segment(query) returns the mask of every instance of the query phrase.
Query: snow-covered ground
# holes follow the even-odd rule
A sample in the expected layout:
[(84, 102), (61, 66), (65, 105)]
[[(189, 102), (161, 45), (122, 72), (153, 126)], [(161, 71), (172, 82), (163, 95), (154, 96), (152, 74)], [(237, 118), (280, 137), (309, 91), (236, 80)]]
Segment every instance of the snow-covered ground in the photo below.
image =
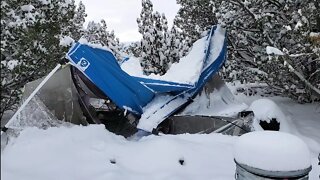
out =
[(217, 134), (205, 135), (154, 136), (149, 136), (144, 138), (137, 142), (132, 142), (128, 141), (122, 137), (113, 135), (105, 130), (103, 126), (94, 125), (86, 127), (60, 128), (52, 128), (45, 131), (37, 129), (28, 129), (23, 132), (14, 144), (10, 144), (3, 152), (1, 162), (1, 179), (23, 179), (27, 180), (42, 179), (67, 179), (71, 180), (104, 179), (199, 179), (209, 179), (211, 176), (219, 179), (232, 179), (235, 169), (233, 162), (232, 148), (236, 138)]
[[(28, 128), (21, 132), (18, 138), (12, 139), (1, 153), (1, 179), (6, 180), (22, 179), (26, 180), (45, 179), (66, 179), (70, 180), (93, 179), (196, 179), (234, 179), (235, 168), (234, 157), (234, 146), (239, 138), (218, 134), (194, 134), (149, 136), (136, 141), (129, 141), (122, 137), (112, 134), (99, 125), (92, 125), (85, 127), (77, 126), (69, 127), (51, 128), (44, 130), (33, 128)], [(270, 97), (281, 109), (289, 125), (290, 133), (299, 137), (307, 144), (311, 155), (312, 170), (309, 175), (311, 180), (319, 179), (320, 172), (317, 157), (320, 152), (320, 104), (298, 104), (288, 98), (278, 97)], [(249, 105), (255, 100), (262, 97), (256, 96), (248, 97), (240, 94), (236, 96), (238, 102), (243, 102)]]
[[(45, 107), (36, 100), (30, 102), (37, 105), (24, 108), (28, 113), (34, 113), (34, 118), (25, 118), (23, 122), (11, 123), (10, 127), (24, 128), (17, 137), (10, 137), (7, 146), (2, 146), (7, 142), (1, 141), (1, 180), (49, 180), (61, 179), (65, 180), (110, 179), (136, 179), (171, 180), (181, 179), (185, 180), (202, 179), (234, 179), (236, 166), (234, 160), (234, 147), (239, 138), (220, 134), (201, 134), (163, 135), (157, 136), (151, 135), (138, 140), (128, 140), (123, 137), (110, 133), (101, 125), (80, 126), (61, 123), (52, 123), (44, 118), (51, 120), (50, 113), (45, 111)], [(236, 92), (238, 85), (229, 84), (227, 88), (224, 84), (218, 89), (212, 89), (211, 96), (203, 93), (195, 98), (194, 102), (185, 109), (184, 114), (193, 114), (227, 116), (233, 116), (248, 107), (256, 113), (255, 123), (253, 128), (258, 131), (262, 130), (257, 122), (261, 118), (272, 116), (277, 117), (280, 122), (280, 131), (292, 134), (296, 136), (306, 143), (310, 152), (312, 168), (310, 175), (310, 180), (315, 180), (319, 178), (320, 172), (317, 157), (320, 152), (320, 104), (299, 104), (287, 98), (279, 97), (269, 97), (273, 101), (266, 100), (254, 101), (263, 97), (257, 96), (245, 96)], [(200, 39), (189, 54), (189, 60), (185, 59), (171, 67), (168, 74), (159, 79), (171, 81), (178, 80), (183, 83), (192, 84), (197, 80), (203, 57), (203, 50), (204, 39)], [(122, 68), (132, 75), (143, 76), (137, 59), (132, 59), (123, 64)], [(51, 127), (45, 130), (27, 126), (34, 126), (42, 128)], [(214, 48), (212, 54), (217, 54), (218, 50)], [(270, 53), (276, 51), (269, 47)], [(39, 121), (39, 117), (43, 117), (43, 121)], [(224, 40), (218, 38), (218, 43)], [(181, 76), (174, 76), (180, 72)], [(189, 64), (190, 59), (195, 61)], [(1, 136), (2, 141), (5, 136)]]

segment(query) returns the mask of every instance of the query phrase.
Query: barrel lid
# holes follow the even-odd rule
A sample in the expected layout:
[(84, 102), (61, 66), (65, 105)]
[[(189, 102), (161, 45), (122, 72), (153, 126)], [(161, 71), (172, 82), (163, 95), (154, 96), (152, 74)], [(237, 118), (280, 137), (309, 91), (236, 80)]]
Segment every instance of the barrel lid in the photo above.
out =
[(245, 165), (263, 170), (270, 171), (292, 171), (303, 170), (307, 169), (311, 166), (310, 157), (310, 153), (308, 148), (306, 144), (299, 138), (293, 135), (287, 133), (275, 131), (257, 131), (242, 135), (236, 143), (234, 156), (236, 161), (240, 164)]

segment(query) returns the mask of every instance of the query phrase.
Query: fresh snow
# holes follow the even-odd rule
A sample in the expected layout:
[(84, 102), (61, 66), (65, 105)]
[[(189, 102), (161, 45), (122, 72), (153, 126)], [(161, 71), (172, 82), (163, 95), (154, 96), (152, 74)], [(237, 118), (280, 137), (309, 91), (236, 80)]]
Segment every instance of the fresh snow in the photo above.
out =
[(60, 40), (59, 45), (67, 47), (72, 45), (74, 42), (74, 40), (69, 36), (64, 36), (60, 38)]
[(248, 108), (248, 105), (237, 100), (226, 85), (222, 85), (219, 89), (215, 89), (209, 94), (208, 94), (204, 91), (201, 92), (194, 100), (194, 102), (187, 106), (181, 114), (182, 115), (190, 115), (195, 114), (202, 115), (206, 115), (211, 116), (209, 115), (233, 117), (237, 116), (238, 113)]
[[(134, 57), (132, 57), (128, 60), (121, 64), (121, 68), (130, 75), (133, 76), (161, 80), (176, 82), (184, 84), (195, 84), (200, 76), (202, 70), (206, 69), (208, 65), (210, 65), (219, 55), (223, 47), (225, 36), (225, 29), (217, 25), (217, 29), (213, 32), (215, 32), (210, 42), (207, 41), (207, 36), (204, 37), (198, 40), (193, 44), (192, 48), (188, 54), (180, 59), (179, 63), (173, 63), (167, 72), (163, 76), (152, 74), (148, 76), (143, 74), (139, 59)], [(210, 52), (211, 56), (208, 62), (204, 63), (206, 46), (208, 43), (212, 44)]]
[[(114, 54), (112, 50), (106, 46), (103, 45), (98, 43), (92, 43), (88, 41), (88, 40), (84, 38), (80, 38), (78, 41), (78, 43), (85, 45), (87, 45), (93, 48), (95, 48), (103, 50), (108, 51), (113, 54)], [(74, 48), (69, 48), (72, 49)]]
[(286, 117), (281, 110), (278, 105), (273, 102), (272, 100), (268, 99), (259, 99), (255, 101), (254, 101), (248, 109), (254, 111), (253, 127), (255, 131), (263, 131), (262, 127), (259, 125), (260, 121), (265, 121), (269, 123), (272, 119), (273, 118), (280, 123), (280, 130), (278, 131), (290, 132), (289, 124), (288, 123)]
[(234, 152), (235, 156), (235, 160), (239, 163), (247, 165), (256, 168), (269, 171), (292, 171), (301, 170), (309, 168), (311, 164), (310, 159), (310, 153), (308, 148), (306, 144), (299, 138), (293, 135), (286, 133), (282, 132), (268, 131), (257, 131), (248, 133), (241, 136), (235, 145)]
[(280, 50), (274, 47), (268, 46), (267, 45), (266, 50), (267, 54), (270, 55), (274, 55), (272, 54), (277, 55), (284, 55), (284, 53)]
[(186, 95), (182, 97), (178, 97), (166, 95), (162, 95), (160, 94), (155, 97), (145, 108), (144, 106), (144, 112), (139, 120), (139, 122), (137, 126), (137, 128), (150, 132), (152, 132), (153, 128), (157, 127), (161, 122), (167, 118), (168, 114), (168, 112), (172, 112), (172, 110), (177, 109), (187, 102), (189, 97)]
[(12, 70), (18, 65), (19, 61), (17, 60), (9, 60), (7, 63), (7, 68), (10, 70)]
[[(179, 63), (173, 64), (166, 74), (162, 76), (158, 76), (160, 79), (168, 81), (174, 81), (180, 83), (196, 83), (199, 77), (204, 70), (217, 59), (221, 52), (224, 44), (225, 30), (218, 25), (211, 38), (211, 35), (205, 37), (199, 40), (194, 43), (191, 51), (186, 57), (181, 59)], [(180, 107), (187, 102), (192, 95), (186, 93), (182, 96), (174, 96), (158, 95), (145, 107), (142, 115), (140, 119), (137, 128), (150, 132), (160, 123), (172, 112)], [(137, 71), (142, 69), (136, 65), (132, 65), (133, 68), (126, 69), (128, 73)], [(210, 50), (208, 58), (204, 62), (206, 53), (205, 50), (210, 44)], [(129, 67), (132, 62), (128, 62), (121, 63), (125, 71), (126, 71), (125, 67)], [(152, 78), (152, 75), (147, 78)], [(142, 73), (136, 74), (141, 75)], [(128, 63), (128, 65), (124, 64)]]
[(212, 38), (211, 37), (210, 57), (204, 66), (203, 70), (204, 69), (208, 68), (208, 67), (211, 63), (217, 59), (221, 52), (222, 51), (225, 39), (225, 36), (226, 30), (219, 25), (218, 25), (216, 29)]
[(49, 4), (50, 2), (51, 4), (51, 0), (37, 0), (40, 2), (45, 5)]
[(141, 77), (145, 77), (145, 75), (143, 73), (143, 69), (141, 65), (140, 64), (140, 59), (136, 57), (130, 57), (128, 60), (124, 61), (121, 65), (122, 70), (123, 70), (127, 73), (132, 76)]
[(310, 32), (310, 35), (308, 36), (313, 37), (319, 37), (320, 35), (320, 33), (318, 32)]
[(35, 7), (33, 5), (29, 4), (30, 5), (25, 5), (21, 6), (21, 10), (24, 11), (28, 12), (32, 11)]
[(152, 179), (156, 180), (165, 179), (213, 179), (233, 179), (235, 170), (232, 153), (233, 145), (237, 138), (218, 134), (200, 135), (155, 136), (153, 135), (146, 137), (138, 141), (129, 141), (120, 136), (117, 136), (109, 132), (101, 125), (86, 126), (88, 127), (75, 126), (71, 128), (51, 128), (47, 130), (41, 130), (34, 128), (29, 128), (23, 131), (20, 135), (14, 142), (10, 143), (2, 153), (1, 164), (1, 179), (6, 180), (16, 180), (20, 179), (29, 180), (48, 180), (52, 179), (85, 180), (89, 179), (100, 180), (110, 179), (117, 180)]
[(203, 37), (194, 43), (188, 55), (180, 59), (179, 63), (173, 63), (170, 68), (163, 76), (152, 74), (148, 76), (144, 75), (138, 58), (132, 57), (128, 60), (121, 64), (121, 68), (130, 75), (133, 76), (146, 78), (153, 79), (169, 81), (188, 84), (195, 84), (198, 79), (203, 65), (203, 61), (205, 57), (205, 52), (206, 37)]
[[(309, 180), (318, 180), (320, 173), (317, 157), (320, 151), (320, 124), (319, 120), (320, 114), (320, 104), (299, 104), (288, 98), (276, 97), (245, 96), (236, 92), (236, 89), (243, 85), (229, 84), (218, 91), (214, 90), (211, 94), (202, 93), (195, 98), (193, 103), (186, 108), (183, 114), (191, 114), (233, 116), (250, 106), (256, 115), (254, 129), (263, 133), (257, 122), (262, 119), (267, 120), (275, 116), (281, 124), (280, 131), (292, 134), (300, 138), (307, 146), (310, 153), (309, 161), (302, 156), (308, 156), (301, 151), (301, 141), (286, 141), (281, 139), (291, 135), (285, 135), (267, 142), (260, 140), (267, 137), (258, 135), (253, 137), (259, 152), (253, 152), (242, 160), (240, 156), (232, 154), (240, 137), (235, 137), (218, 134), (195, 134), (148, 136), (136, 141), (131, 141), (108, 132), (102, 125), (81, 126), (66, 124), (53, 123), (50, 115), (41, 104), (33, 106), (38, 108), (25, 109), (27, 113), (34, 114), (31, 119), (24, 118), (22, 122), (13, 123), (14, 127), (25, 128), (16, 136), (10, 136), (7, 146), (3, 140), (6, 136), (1, 136), (1, 180), (12, 180), (73, 179), (78, 180), (95, 179), (160, 179), (234, 179), (235, 169), (234, 158), (262, 168), (271, 167), (271, 163), (265, 163), (257, 161), (260, 151), (266, 150), (266, 154), (273, 155), (281, 160), (283, 153), (288, 156), (298, 150), (299, 157), (293, 157), (297, 161), (290, 164), (278, 164), (283, 168), (293, 169), (306, 167), (310, 160), (312, 168)], [(204, 56), (205, 39), (200, 39), (194, 46), (189, 54), (181, 60), (181, 63), (172, 65), (168, 73), (163, 76), (150, 76), (157, 79), (191, 84), (195, 82), (203, 65), (202, 61)], [(131, 58), (122, 64), (122, 68), (128, 73), (134, 76), (144, 77), (138, 58)], [(163, 105), (162, 101), (169, 101), (172, 97), (158, 95), (143, 116), (150, 117), (158, 107)], [(281, 50), (268, 46), (266, 50), (268, 54), (276, 54), (281, 55)], [(225, 41), (221, 36), (225, 31), (219, 28), (215, 37), (217, 41)], [(282, 147), (279, 153), (271, 153), (277, 148), (274, 143), (279, 140)], [(174, 101), (172, 105), (165, 108), (158, 115), (164, 114), (180, 101)], [(98, 45), (90, 44), (84, 39), (79, 42), (95, 47), (110, 50)], [(216, 46), (211, 53), (212, 57), (216, 56), (220, 47)], [(159, 121), (154, 121), (144, 124), (149, 127), (154, 127)], [(261, 148), (268, 144), (272, 149)], [(300, 148), (287, 148), (292, 145)], [(45, 117), (42, 122), (39, 116)], [(50, 1), (42, 0), (43, 4)], [(37, 103), (36, 99), (30, 102)]]
[[(26, 179), (38, 180), (47, 179), (136, 179), (217, 179), (230, 180), (234, 179), (235, 168), (234, 157), (234, 146), (239, 138), (217, 134), (196, 134), (149, 136), (136, 141), (129, 141), (120, 136), (115, 135), (105, 130), (103, 126), (94, 125), (84, 127), (80, 126), (52, 128), (45, 130), (33, 128), (28, 128), (21, 132), (17, 138), (11, 138), (8, 144), (1, 153), (1, 179), (5, 180)], [(320, 104), (299, 104), (290, 99), (281, 97), (269, 97), (282, 111), (290, 125), (290, 133), (302, 139), (307, 145), (310, 152), (312, 168), (309, 179), (318, 180), (320, 172), (317, 157), (320, 151), (320, 137), (319, 130)], [(239, 94), (235, 96), (237, 101), (249, 104), (263, 97), (257, 96), (246, 96)], [(237, 88), (228, 83), (229, 87), (232, 91)], [(184, 161), (184, 165), (180, 165), (179, 160)], [(284, 147), (283, 151), (290, 151)], [(196, 109), (192, 113), (197, 114)]]

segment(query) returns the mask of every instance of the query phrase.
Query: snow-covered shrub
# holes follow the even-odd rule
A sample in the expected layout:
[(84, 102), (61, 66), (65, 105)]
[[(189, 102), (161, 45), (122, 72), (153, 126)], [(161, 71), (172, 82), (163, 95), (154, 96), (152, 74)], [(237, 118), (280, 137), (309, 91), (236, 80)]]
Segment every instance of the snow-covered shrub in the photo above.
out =
[(281, 111), (280, 107), (271, 100), (269, 99), (260, 99), (255, 101), (250, 105), (249, 110), (253, 111), (254, 112), (253, 125), (252, 123), (253, 129), (253, 130), (257, 131), (270, 130), (282, 131), (286, 132), (290, 132), (290, 129), (287, 118), (283, 112)]

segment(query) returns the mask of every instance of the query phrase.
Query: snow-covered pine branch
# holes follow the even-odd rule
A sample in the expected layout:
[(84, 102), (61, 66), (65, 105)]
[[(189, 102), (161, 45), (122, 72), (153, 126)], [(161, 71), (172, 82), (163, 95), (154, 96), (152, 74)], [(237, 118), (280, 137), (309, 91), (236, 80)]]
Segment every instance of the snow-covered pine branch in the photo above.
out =
[[(305, 85), (314, 91), (316, 96), (319, 98), (320, 98), (320, 89), (313, 85), (298, 71), (288, 62), (288, 57), (289, 59), (288, 55), (284, 56), (281, 56), (278, 58), (282, 59), (286, 67), (292, 72), (304, 83), (305, 83)], [(319, 71), (319, 70), (320, 69), (316, 70)]]

